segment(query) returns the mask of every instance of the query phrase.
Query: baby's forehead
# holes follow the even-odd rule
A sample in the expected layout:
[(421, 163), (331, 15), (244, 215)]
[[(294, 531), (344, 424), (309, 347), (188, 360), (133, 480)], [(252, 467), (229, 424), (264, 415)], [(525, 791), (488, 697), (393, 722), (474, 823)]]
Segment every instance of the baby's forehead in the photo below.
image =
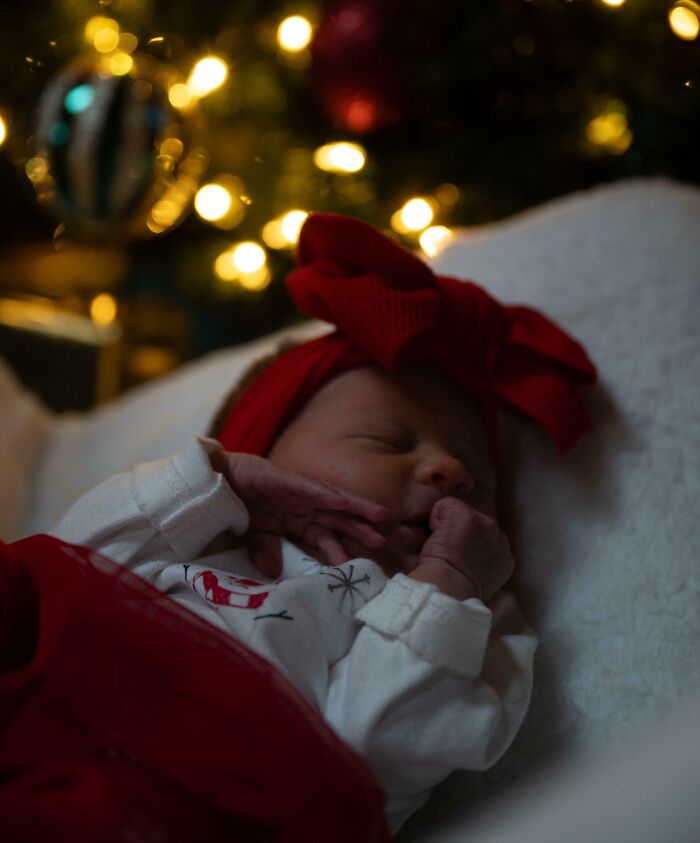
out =
[(328, 411), (338, 412), (338, 402), (343, 404), (345, 410), (367, 417), (368, 421), (374, 416), (392, 415), (400, 417), (407, 421), (428, 421), (457, 439), (481, 434), (484, 427), (482, 413), (478, 404), (463, 387), (437, 366), (426, 363), (412, 363), (403, 365), (394, 372), (389, 372), (378, 367), (359, 367), (337, 376), (328, 386), (323, 404)]

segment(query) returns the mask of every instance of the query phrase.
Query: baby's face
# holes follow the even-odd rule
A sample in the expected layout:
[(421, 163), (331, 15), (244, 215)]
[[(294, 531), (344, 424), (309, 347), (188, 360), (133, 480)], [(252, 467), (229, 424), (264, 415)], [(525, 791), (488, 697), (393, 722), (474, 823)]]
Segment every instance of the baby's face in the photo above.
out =
[(436, 500), (451, 494), (494, 516), (495, 483), (489, 457), (488, 440), (479, 409), (460, 387), (437, 368), (413, 365), (393, 376), (375, 367), (357, 368), (341, 374), (323, 386), (278, 438), (267, 457), (276, 464), (363, 496), (389, 508), (389, 521), (379, 528), (388, 539), (384, 548), (371, 551), (357, 543), (346, 543), (346, 550), (353, 556), (368, 556), (380, 563), (388, 575), (415, 567), (423, 544), (428, 535), (428, 517)]

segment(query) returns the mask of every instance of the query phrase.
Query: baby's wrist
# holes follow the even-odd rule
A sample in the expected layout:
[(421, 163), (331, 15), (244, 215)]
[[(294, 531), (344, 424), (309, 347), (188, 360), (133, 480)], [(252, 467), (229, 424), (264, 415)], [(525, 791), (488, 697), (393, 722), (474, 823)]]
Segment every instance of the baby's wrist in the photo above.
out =
[(436, 560), (430, 560), (419, 564), (407, 576), (415, 580), (435, 585), (441, 592), (462, 601), (472, 598), (482, 599), (482, 590), (479, 583), (456, 569), (447, 563)]

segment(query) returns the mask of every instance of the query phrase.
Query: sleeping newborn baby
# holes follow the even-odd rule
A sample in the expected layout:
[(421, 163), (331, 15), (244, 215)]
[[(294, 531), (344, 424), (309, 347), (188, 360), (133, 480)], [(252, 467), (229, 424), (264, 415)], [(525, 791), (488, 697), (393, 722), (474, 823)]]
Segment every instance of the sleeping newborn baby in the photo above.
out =
[(540, 314), (524, 308), (505, 308), (471, 283), (439, 278), (414, 257), (362, 222), (332, 215), (311, 215), (302, 230), (299, 250), (300, 268), (289, 277), (290, 290), (303, 310), (337, 325), (337, 331), (280, 353), (225, 403), (209, 437), (195, 438), (174, 456), (108, 480), (76, 503), (54, 531), (59, 538), (100, 550), (267, 659), (304, 693), (336, 733), (367, 760), (386, 792), (386, 817), (393, 833), (428, 799), (432, 788), (454, 770), (483, 770), (495, 762), (510, 745), (529, 705), (535, 638), (504, 586), (514, 568), (509, 545), (496, 520), (495, 483), (498, 455), (497, 410), (507, 402), (545, 426), (563, 449), (587, 430), (587, 416), (575, 386), (592, 380), (595, 372), (581, 347)]

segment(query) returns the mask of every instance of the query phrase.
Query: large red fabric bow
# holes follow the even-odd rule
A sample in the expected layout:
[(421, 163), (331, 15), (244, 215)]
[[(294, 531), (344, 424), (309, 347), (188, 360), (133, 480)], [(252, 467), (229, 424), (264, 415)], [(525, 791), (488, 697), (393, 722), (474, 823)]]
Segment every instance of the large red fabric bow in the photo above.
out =
[(422, 261), (371, 226), (356, 219), (332, 214), (310, 214), (301, 231), (298, 250), (298, 268), (287, 277), (288, 289), (302, 313), (335, 324), (337, 331), (292, 349), (263, 372), (239, 398), (224, 425), (219, 439), (227, 449), (265, 455), (288, 419), (327, 379), (356, 366), (374, 364), (391, 371), (405, 360), (433, 360), (480, 401), (495, 437), (497, 410), (504, 405), (514, 408), (541, 424), (552, 436), (561, 452), (569, 448), (591, 428), (589, 413), (577, 387), (596, 381), (596, 370), (582, 346), (544, 315), (528, 307), (503, 305), (474, 283), (436, 275)]

